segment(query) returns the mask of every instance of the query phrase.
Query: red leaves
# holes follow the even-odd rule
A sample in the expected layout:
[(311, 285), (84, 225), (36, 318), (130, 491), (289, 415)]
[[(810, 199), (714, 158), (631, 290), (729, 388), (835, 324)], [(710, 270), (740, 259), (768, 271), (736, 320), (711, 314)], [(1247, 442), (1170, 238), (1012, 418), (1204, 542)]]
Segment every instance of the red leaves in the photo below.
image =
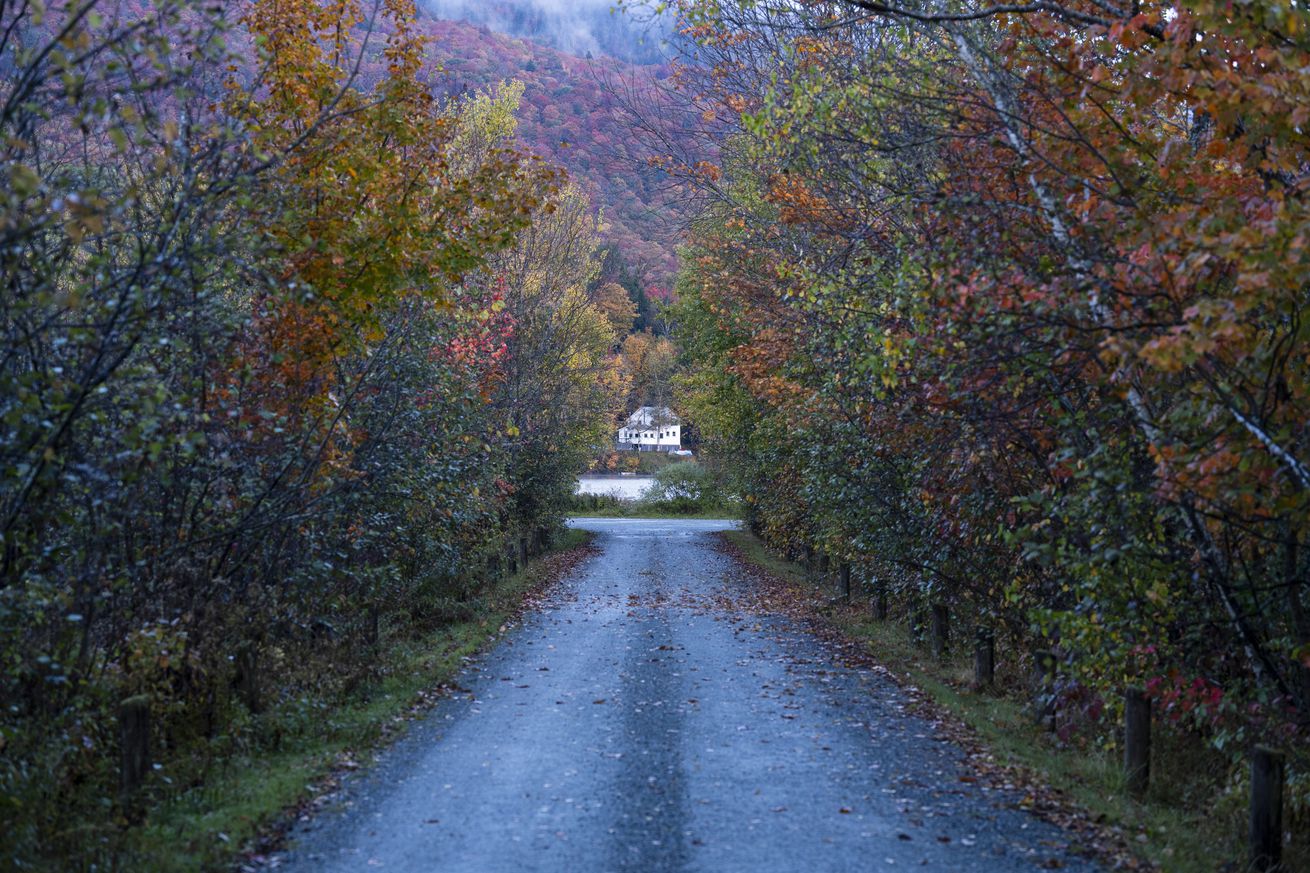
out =
[(1145, 691), (1156, 703), (1156, 711), (1169, 721), (1176, 723), (1200, 717), (1213, 725), (1221, 719), (1220, 707), (1224, 697), (1223, 690), (1215, 683), (1203, 677), (1187, 678), (1176, 669), (1166, 674), (1152, 677), (1145, 682)]

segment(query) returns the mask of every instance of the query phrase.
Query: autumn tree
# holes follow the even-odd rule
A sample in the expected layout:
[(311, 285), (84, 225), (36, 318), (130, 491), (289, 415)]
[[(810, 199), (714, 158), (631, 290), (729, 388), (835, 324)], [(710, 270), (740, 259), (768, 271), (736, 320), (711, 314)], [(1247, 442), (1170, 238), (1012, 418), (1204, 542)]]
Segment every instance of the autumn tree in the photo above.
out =
[[(143, 809), (206, 783), (219, 763), (315, 728), (307, 716), (370, 682), (389, 648), (474, 608), (512, 537), (553, 528), (570, 485), (563, 474), (609, 413), (603, 378), (615, 330), (585, 296), (594, 271), (595, 217), (584, 197), (559, 187), (559, 173), (511, 146), (519, 86), (442, 100), (429, 80), (411, 3), (249, 2), (236, 13), (185, 0), (141, 6), (94, 1), (0, 6), (0, 251), (4, 352), (0, 357), (0, 508), (4, 519), (0, 581), (1, 806), (6, 823), (2, 865), (153, 866), (127, 852)], [(117, 798), (113, 712), (123, 698), (149, 695), (158, 770), (128, 808)]]
[(610, 324), (617, 339), (625, 338), (632, 329), (637, 317), (637, 306), (625, 288), (614, 282), (605, 282), (597, 287), (592, 293), (594, 304), (603, 313)]
[(699, 115), (731, 126), (716, 155), (672, 158), (666, 167), (700, 189), (705, 206), (679, 288), (684, 344), (707, 351), (683, 382), (710, 442), (735, 447), (758, 527), (782, 546), (809, 546), (862, 564), (868, 578), (907, 605), (948, 602), (1030, 644), (1054, 645), (1081, 690), (1113, 705), (1124, 680), (1148, 684), (1228, 749), (1234, 737), (1299, 737), (1309, 712), (1304, 559), (1304, 381), (1301, 180), (1306, 163), (1295, 94), (1304, 86), (1305, 31), (1291, 7), (1235, 11), (1226, 4), (1066, 4), (953, 11), (919, 4), (685, 3), (696, 56), (678, 75)]

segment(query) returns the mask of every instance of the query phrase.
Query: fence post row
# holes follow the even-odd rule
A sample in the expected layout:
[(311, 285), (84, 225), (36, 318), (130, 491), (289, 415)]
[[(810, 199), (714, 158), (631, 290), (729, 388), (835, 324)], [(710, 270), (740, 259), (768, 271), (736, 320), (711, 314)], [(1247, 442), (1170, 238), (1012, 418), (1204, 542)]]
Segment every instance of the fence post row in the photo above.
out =
[(1151, 703), (1141, 688), (1130, 687), (1125, 692), (1125, 726), (1124, 767), (1125, 783), (1129, 792), (1138, 797), (1144, 796), (1149, 786), (1150, 771), (1151, 719)]
[(995, 637), (990, 628), (984, 625), (978, 625), (975, 630), (974, 669), (974, 688), (981, 689), (994, 687), (995, 675)]
[(930, 609), (931, 620), (930, 627), (932, 655), (939, 659), (945, 656), (949, 643), (949, 609), (944, 603), (933, 603)]
[(263, 708), (260, 681), (258, 649), (255, 643), (248, 641), (239, 648), (235, 658), (236, 670), (235, 685), (238, 694), (248, 710), (253, 714), (259, 714)]
[(1282, 754), (1272, 749), (1260, 746), (1253, 750), (1251, 758), (1251, 784), (1249, 841), (1251, 869), (1264, 873), (1279, 870), (1281, 866), (1283, 829), (1282, 822), (1282, 800), (1285, 762)]
[(127, 801), (142, 784), (149, 770), (150, 724), (150, 698), (146, 695), (139, 695), (121, 701), (118, 713), (121, 754), (119, 788), (120, 798)]

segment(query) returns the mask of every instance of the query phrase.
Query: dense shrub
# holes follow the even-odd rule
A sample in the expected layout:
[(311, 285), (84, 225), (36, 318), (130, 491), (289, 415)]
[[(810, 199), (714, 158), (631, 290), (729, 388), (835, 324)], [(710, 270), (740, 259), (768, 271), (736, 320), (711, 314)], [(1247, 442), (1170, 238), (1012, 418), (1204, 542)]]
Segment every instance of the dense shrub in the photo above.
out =
[[(141, 4), (92, 1), (0, 7), (0, 313), (0, 700), (0, 866), (111, 867), (117, 836), (159, 797), (194, 789), (228, 752), (284, 742), (296, 711), (323, 711), (374, 673), (380, 645), (470, 614), (511, 547), (558, 524), (575, 471), (603, 424), (609, 401), (600, 377), (616, 338), (585, 292), (599, 267), (596, 212), (552, 170), (509, 149), (520, 88), (443, 101), (423, 76), (425, 50), (406, 2), (382, 3), (365, 50), (365, 9), (354, 3), (250, 2), (238, 25), (222, 6), (186, 0)], [(135, 798), (118, 797), (115, 713), (125, 697), (150, 696), (153, 759), (162, 766)]]
[(686, 111), (701, 113), (720, 151), (681, 172), (708, 197), (685, 255), (674, 321), (687, 358), (683, 405), (747, 504), (752, 526), (780, 550), (851, 563), (909, 619), (935, 607), (997, 628), (1023, 659), (1036, 649), (1055, 651), (1070, 702), (1092, 741), (1114, 743), (1124, 684), (1139, 683), (1241, 768), (1245, 751), (1258, 740), (1294, 750), (1293, 772), (1305, 774), (1310, 723), (1310, 385), (1306, 279), (1310, 225), (1304, 95), (1310, 76), (1310, 30), (1288, 4), (1039, 4), (920, 16), (911, 4), (761, 2), (692, 2), (684, 8), (698, 43), (685, 70)]

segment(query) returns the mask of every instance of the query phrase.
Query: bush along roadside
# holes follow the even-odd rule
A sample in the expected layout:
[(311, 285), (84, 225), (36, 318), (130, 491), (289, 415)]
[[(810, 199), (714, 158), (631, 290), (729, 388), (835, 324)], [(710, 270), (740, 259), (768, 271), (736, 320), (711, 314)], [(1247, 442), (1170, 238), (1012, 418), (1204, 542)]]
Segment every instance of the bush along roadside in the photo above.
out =
[(344, 773), (361, 767), (373, 751), (395, 739), (411, 718), (420, 717), (451, 689), (452, 678), (473, 655), (498, 641), (519, 613), (590, 552), (590, 533), (561, 528), (514, 543), (514, 555), (472, 595), (440, 605), (448, 617), (423, 631), (400, 616), (380, 616), (372, 670), (352, 687), (305, 694), (246, 714), (243, 724), (205, 745), (162, 755), (149, 746), (149, 704), (142, 728), (146, 733), (147, 767), (117, 826), (95, 835), (101, 846), (95, 854), (116, 869), (146, 869), (167, 873), (224, 869), (242, 857), (253, 863), (278, 844), (286, 826), (325, 801)]
[[(1197, 873), (1246, 869), (1253, 815), (1266, 814), (1259, 786), (1227, 769), (1225, 756), (1173, 713), (1182, 706), (1157, 688), (1153, 716), (1142, 726), (1140, 697), (1130, 693), (1124, 704), (1124, 725), (1113, 743), (1093, 743), (1079, 725), (1104, 714), (1086, 711), (1092, 703), (1079, 695), (1077, 686), (1061, 679), (1056, 653), (1014, 650), (1022, 635), (978, 627), (965, 616), (939, 613), (890, 596), (845, 565), (816, 553), (781, 556), (748, 530), (721, 532), (726, 551), (768, 584), (782, 585), (805, 617), (814, 620), (845, 645), (855, 645), (899, 684), (941, 731), (965, 748), (970, 766), (999, 785), (1019, 791), (1022, 804), (1043, 817), (1079, 832), (1082, 843), (1119, 869), (1158, 869), (1175, 873)], [(1310, 869), (1306, 845), (1294, 837), (1283, 846), (1283, 871)]]
[[(145, 840), (168, 804), (183, 802), (231, 843), (305, 783), (303, 766), (270, 764), (276, 754), (296, 755), (365, 690), (389, 685), (390, 646), (420, 642), (490, 613), (491, 582), (514, 572), (559, 520), (575, 474), (605, 432), (618, 391), (611, 351), (622, 336), (595, 296), (602, 261), (600, 217), (586, 193), (541, 161), (514, 149), (521, 83), (454, 95), (435, 78), (413, 0), (368, 4), (251, 0), (240, 11), (200, 0), (118, 4), (59, 0), (50, 4), (0, 4), (0, 31), (23, 43), (1, 63), (7, 109), (0, 120), (0, 564), (0, 870), (162, 869)], [(256, 761), (269, 775), (251, 783), (269, 794), (237, 802), (248, 784), (231, 762)], [(186, 823), (166, 832), (170, 851), (192, 839)]]
[[(679, 85), (686, 100), (713, 109), (718, 151), (711, 165), (681, 168), (679, 178), (706, 196), (689, 229), (670, 311), (684, 367), (673, 387), (704, 453), (722, 460), (758, 533), (774, 548), (847, 563), (877, 579), (898, 623), (969, 651), (976, 623), (994, 635), (998, 665), (1040, 675), (1053, 703), (1047, 718), (1064, 744), (1142, 752), (1131, 738), (1155, 719), (1153, 754), (1164, 754), (1167, 736), (1202, 737), (1216, 753), (1187, 788), (1189, 809), (1215, 808), (1213, 828), (1258, 831), (1249, 849), (1221, 856), (1248, 870), (1307, 867), (1288, 840), (1310, 833), (1310, 339), (1305, 278), (1310, 259), (1310, 199), (1300, 197), (1310, 159), (1300, 107), (1310, 76), (1310, 36), (1301, 17), (1235, 12), (1228, 1), (1096, 6), (1095, 24), (1069, 4), (987, 5), (967, 22), (851, 0), (817, 4), (688, 1), (696, 44)], [(1139, 780), (1153, 796), (1169, 769)]]

